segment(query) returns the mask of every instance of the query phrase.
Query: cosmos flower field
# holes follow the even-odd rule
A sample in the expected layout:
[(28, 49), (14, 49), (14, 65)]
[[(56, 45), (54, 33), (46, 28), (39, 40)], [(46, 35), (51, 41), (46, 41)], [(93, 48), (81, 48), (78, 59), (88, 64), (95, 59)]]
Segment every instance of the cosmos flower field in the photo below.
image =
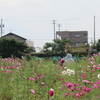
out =
[(10, 58), (0, 59), (0, 100), (100, 100), (100, 53), (96, 54), (94, 54), (90, 57), (88, 57), (78, 60), (75, 61), (75, 65), (72, 65), (64, 67), (59, 64), (59, 62), (54, 63), (51, 59), (35, 59), (29, 60), (27, 61), (24, 57), (23, 59), (15, 58)]

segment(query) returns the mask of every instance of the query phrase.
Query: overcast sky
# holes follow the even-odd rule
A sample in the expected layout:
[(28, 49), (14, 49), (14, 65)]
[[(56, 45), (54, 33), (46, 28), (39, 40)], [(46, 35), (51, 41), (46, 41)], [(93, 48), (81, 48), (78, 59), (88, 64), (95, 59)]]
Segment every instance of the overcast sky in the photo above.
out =
[(57, 28), (54, 30), (58, 31), (59, 27), (58, 28), (58, 24), (60, 24), (60, 30), (63, 31), (88, 31), (89, 42), (95, 38), (93, 38), (94, 34), (94, 14), (95, 16), (95, 28), (96, 40), (100, 38), (100, 0), (0, 0), (0, 16), (3, 20), (3, 24), (6, 26), (3, 29), (3, 35), (4, 35), (10, 32), (14, 33), (25, 38), (29, 40), (34, 41), (34, 46), (37, 47), (43, 47), (44, 43), (48, 42), (52, 42), (53, 38), (54, 40), (54, 35), (53, 20), (56, 20), (55, 28)]

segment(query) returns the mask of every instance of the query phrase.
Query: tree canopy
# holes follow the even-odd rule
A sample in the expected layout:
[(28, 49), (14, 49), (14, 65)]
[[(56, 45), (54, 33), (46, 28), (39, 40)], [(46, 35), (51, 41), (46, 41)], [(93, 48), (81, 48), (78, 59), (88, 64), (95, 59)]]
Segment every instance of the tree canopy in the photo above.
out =
[(19, 40), (14, 39), (0, 38), (0, 56), (2, 56), (4, 58), (13, 56), (16, 57), (20, 57), (24, 55), (33, 51), (34, 51), (32, 48), (28, 47), (28, 45), (26, 43), (18, 41)]
[(73, 43), (71, 40), (67, 39), (64, 38), (64, 39), (59, 40), (61, 39), (55, 39), (54, 38), (53, 43), (47, 43), (49, 42), (45, 43), (45, 44), (43, 48), (43, 52), (47, 53), (48, 54), (55, 54), (59, 53), (64, 54), (66, 53), (65, 50), (67, 44)]

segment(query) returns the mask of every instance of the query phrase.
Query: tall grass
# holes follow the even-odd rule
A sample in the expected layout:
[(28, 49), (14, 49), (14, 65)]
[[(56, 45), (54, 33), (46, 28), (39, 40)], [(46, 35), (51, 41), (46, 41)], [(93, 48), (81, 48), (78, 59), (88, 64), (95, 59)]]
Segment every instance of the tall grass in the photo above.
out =
[[(58, 62), (54, 63), (53, 62), (51, 59), (44, 60), (42, 59), (35, 59), (27, 61), (26, 59), (22, 59), (16, 58), (15, 59), (11, 58), (0, 59), (0, 77), (1, 75), (0, 82), (0, 100), (49, 100), (50, 98), (54, 100), (79, 100), (77, 99), (84, 100), (99, 100), (100, 98), (100, 77), (97, 77), (100, 72), (100, 54), (94, 54), (93, 57), (87, 58), (89, 57), (84, 58), (80, 60), (76, 60), (76, 64), (75, 65), (71, 65), (66, 68), (67, 67), (60, 66)], [(51, 88), (55, 91), (51, 97), (49, 93)], [(68, 74), (67, 72), (68, 68), (70, 72), (70, 70), (72, 70), (76, 73)], [(65, 73), (62, 72), (66, 71), (65, 72)]]

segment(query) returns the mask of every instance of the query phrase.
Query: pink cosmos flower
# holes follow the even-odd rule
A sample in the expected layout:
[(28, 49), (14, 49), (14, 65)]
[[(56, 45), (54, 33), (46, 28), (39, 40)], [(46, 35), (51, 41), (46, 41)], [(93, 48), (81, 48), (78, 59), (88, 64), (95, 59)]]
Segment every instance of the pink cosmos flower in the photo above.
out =
[(35, 91), (36, 90), (31, 89), (30, 88), (31, 93), (33, 93), (34, 95)]
[(85, 86), (84, 86), (81, 88), (85, 91), (87, 91), (87, 87)]
[(93, 87), (94, 89), (98, 89), (99, 88), (97, 84), (94, 84)]
[(92, 89), (91, 88), (87, 88), (87, 92), (89, 93)]
[(72, 83), (70, 82), (69, 81), (66, 85), (67, 88), (71, 88), (72, 87)]
[(96, 69), (100, 69), (99, 67), (94, 68)]
[(44, 84), (44, 82), (41, 82), (41, 84)]
[(66, 79), (62, 78), (62, 82), (63, 81)]
[(90, 88), (85, 87), (87, 86), (83, 86), (82, 89), (87, 92), (89, 93), (92, 89)]
[(65, 59), (63, 57), (58, 63), (61, 65), (64, 63)]
[(11, 73), (11, 70), (4, 70), (4, 74)]
[(82, 78), (86, 78), (86, 75), (82, 75), (81, 74)]
[(58, 76), (55, 74), (53, 74), (53, 76)]
[(53, 96), (54, 92), (55, 91), (51, 88), (49, 92), (49, 96)]
[(71, 92), (66, 92), (64, 95), (64, 97), (68, 96), (70, 93)]
[(100, 80), (99, 80), (95, 83), (98, 85), (100, 85)]
[(29, 77), (31, 78), (26, 78), (32, 81), (35, 81), (35, 78), (33, 78)]
[(88, 80), (84, 80), (81, 82), (88, 83), (90, 82)]
[(93, 54), (94, 57), (97, 57), (99, 55), (97, 54)]
[(76, 95), (77, 98), (81, 98), (81, 96), (78, 92)]
[(97, 65), (100, 66), (100, 64)]
[(88, 61), (90, 61), (95, 60), (93, 58), (89, 58)]
[(0, 68), (3, 68), (1, 65)]
[(34, 70), (34, 67), (32, 67), (32, 70)]
[(42, 75), (37, 75), (37, 79), (41, 79), (42, 77)]
[(81, 84), (75, 83), (74, 86), (75, 87), (79, 86)]
[(92, 85), (94, 85), (94, 83), (92, 82), (88, 82)]
[(95, 72), (95, 70), (93, 70), (90, 72)]
[(73, 87), (72, 87), (67, 90), (69, 90), (73, 91), (77, 89)]
[(81, 90), (80, 92), (79, 90), (79, 95), (82, 96), (83, 96), (85, 92), (83, 91), (85, 90)]

